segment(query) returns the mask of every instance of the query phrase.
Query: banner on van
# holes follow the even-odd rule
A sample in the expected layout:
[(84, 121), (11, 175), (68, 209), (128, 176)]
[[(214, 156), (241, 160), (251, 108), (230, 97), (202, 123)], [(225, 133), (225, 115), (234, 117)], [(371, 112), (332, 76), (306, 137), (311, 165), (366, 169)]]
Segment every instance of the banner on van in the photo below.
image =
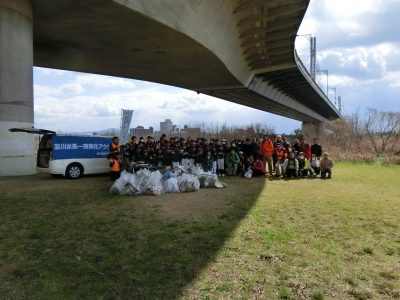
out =
[(106, 158), (109, 153), (109, 145), (112, 141), (111, 137), (82, 136), (70, 136), (54, 135), (52, 138), (52, 146), (53, 152), (52, 157), (54, 160), (59, 159), (92, 158)]

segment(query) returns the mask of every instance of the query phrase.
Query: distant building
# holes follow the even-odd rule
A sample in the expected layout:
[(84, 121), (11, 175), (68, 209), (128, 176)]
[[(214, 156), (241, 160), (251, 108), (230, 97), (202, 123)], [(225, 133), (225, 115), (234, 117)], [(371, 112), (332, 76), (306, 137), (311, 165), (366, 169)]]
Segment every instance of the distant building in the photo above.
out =
[(240, 139), (244, 139), (248, 137), (249, 135), (249, 129), (247, 129), (235, 128), (233, 133), (234, 137), (235, 138)]
[(154, 130), (151, 126), (147, 129), (142, 126), (138, 126), (135, 128), (131, 128), (130, 131), (130, 135), (132, 136), (136, 136), (138, 138), (142, 136), (144, 137), (150, 135), (152, 136), (154, 134)]
[(164, 122), (160, 122), (160, 132), (163, 134), (170, 134), (173, 130), (173, 126), (174, 126), (171, 120), (166, 118)]
[(196, 138), (201, 137), (202, 133), (201, 134), (201, 129), (199, 127), (191, 128), (186, 125), (184, 125), (184, 128), (180, 130), (180, 135), (182, 136)]

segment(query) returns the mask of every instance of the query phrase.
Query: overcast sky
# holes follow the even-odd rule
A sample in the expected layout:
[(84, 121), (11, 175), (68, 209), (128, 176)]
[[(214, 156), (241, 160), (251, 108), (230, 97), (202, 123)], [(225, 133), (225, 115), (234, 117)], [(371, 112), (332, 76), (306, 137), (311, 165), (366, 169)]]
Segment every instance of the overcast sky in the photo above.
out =
[[(172, 119), (174, 123), (180, 126), (202, 122), (217, 124), (244, 125), (257, 122), (275, 127), (277, 132), (290, 132), (299, 127), (300, 122), (274, 115), (182, 89), (140, 81), (80, 73), (40, 68), (34, 68), (35, 127), (57, 130), (67, 132), (96, 130), (119, 127), (121, 108), (134, 110), (131, 128), (139, 125), (159, 127), (159, 122), (166, 118)], [(317, 37), (317, 55), (320, 69), (329, 69), (329, 86), (336, 88), (337, 95), (341, 95), (345, 115), (371, 106), (380, 110), (400, 111), (400, 23), (398, 15), (400, 8), (400, 0), (312, 0), (298, 34), (311, 34)], [(303, 59), (308, 59), (308, 41), (306, 37), (299, 37), (295, 45)], [(326, 76), (320, 76), (321, 85), (326, 85)], [(334, 90), (330, 88), (330, 98), (334, 101)]]

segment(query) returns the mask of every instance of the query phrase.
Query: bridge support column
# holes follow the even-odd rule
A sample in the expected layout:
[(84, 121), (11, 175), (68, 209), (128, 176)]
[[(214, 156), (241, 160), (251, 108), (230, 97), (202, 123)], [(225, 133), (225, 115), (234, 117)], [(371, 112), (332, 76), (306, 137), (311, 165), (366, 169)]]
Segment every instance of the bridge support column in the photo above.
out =
[(319, 138), (323, 133), (325, 129), (325, 126), (323, 122), (303, 122), (302, 125), (302, 131), (304, 138), (310, 141), (311, 140), (315, 137)]
[(11, 133), (7, 130), (14, 127), (33, 127), (33, 21), (32, 8), (29, 0), (0, 0), (0, 176), (21, 175), (26, 175), (35, 173), (35, 155), (34, 138), (32, 134), (18, 133)]

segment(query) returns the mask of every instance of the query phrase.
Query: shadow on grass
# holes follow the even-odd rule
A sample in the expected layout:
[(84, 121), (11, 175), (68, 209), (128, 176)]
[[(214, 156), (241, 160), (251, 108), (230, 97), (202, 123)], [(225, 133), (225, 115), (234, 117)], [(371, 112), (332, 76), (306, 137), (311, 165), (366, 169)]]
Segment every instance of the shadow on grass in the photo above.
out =
[(184, 287), (194, 279), (208, 263), (213, 261), (226, 240), (256, 201), (266, 181), (263, 177), (249, 180), (242, 178), (226, 178), (229, 187), (222, 190), (210, 189), (188, 194), (171, 194), (158, 197), (109, 196), (106, 188), (111, 185), (108, 178), (93, 177), (75, 181), (55, 180), (39, 175), (4, 180), (0, 180), (1, 213), (0, 242), (0, 293), (7, 298), (93, 298), (172, 299), (180, 297)]

